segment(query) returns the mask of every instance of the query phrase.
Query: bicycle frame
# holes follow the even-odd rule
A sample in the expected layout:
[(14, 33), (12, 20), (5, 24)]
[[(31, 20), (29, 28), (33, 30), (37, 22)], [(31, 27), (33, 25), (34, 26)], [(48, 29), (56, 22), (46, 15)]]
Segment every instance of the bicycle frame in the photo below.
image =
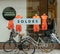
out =
[(46, 44), (45, 43), (41, 37), (38, 38), (38, 42), (37, 40), (36, 42), (32, 37), (28, 36), (26, 39), (31, 42), (36, 46), (38, 46), (38, 45), (40, 42), (39, 41), (40, 41), (42, 42), (40, 43)]

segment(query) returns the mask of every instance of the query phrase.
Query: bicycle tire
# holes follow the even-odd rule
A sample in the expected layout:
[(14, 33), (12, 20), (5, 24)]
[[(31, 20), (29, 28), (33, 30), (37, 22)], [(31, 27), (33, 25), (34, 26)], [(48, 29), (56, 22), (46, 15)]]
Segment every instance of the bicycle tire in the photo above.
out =
[[(29, 53), (34, 54), (35, 52), (35, 46), (33, 45), (34, 44), (28, 41), (23, 41), (22, 44), (23, 52), (27, 54), (31, 54)], [(20, 44), (21, 44), (21, 43), (20, 42)]]
[(10, 52), (14, 50), (16, 46), (16, 44), (12, 41), (14, 40), (10, 40), (6, 41), (3, 45), (3, 50), (6, 52)]
[(45, 46), (41, 45), (40, 49), (41, 49), (42, 52), (46, 52), (46, 53), (50, 52), (55, 48), (53, 43), (45, 43)]

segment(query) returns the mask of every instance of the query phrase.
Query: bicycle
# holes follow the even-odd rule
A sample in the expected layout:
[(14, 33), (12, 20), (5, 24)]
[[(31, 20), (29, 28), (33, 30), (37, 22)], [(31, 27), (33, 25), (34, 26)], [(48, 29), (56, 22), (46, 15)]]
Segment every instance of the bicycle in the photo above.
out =
[[(28, 41), (28, 37), (24, 38), (22, 38), (23, 34), (16, 33), (14, 30), (14, 28), (10, 33), (10, 35), (9, 40), (6, 41), (3, 46), (3, 50), (6, 52), (10, 52), (16, 49), (22, 50), (25, 54), (27, 54), (28, 53), (30, 49), (28, 48), (31, 48), (33, 50), (29, 52), (32, 54), (34, 54), (35, 50), (35, 47), (32, 42)], [(18, 34), (20, 37), (20, 41), (18, 42), (15, 41), (13, 37), (16, 37)]]
[[(45, 42), (46, 41), (42, 39), (41, 36), (43, 34), (38, 34), (38, 40), (36, 41), (31, 37), (30, 36), (28, 40), (34, 44), (34, 46), (44, 52), (49, 52), (53, 50), (55, 48), (53, 46), (55, 45), (49, 40), (47, 40), (51, 43)], [(29, 34), (28, 33), (28, 35), (29, 35)]]

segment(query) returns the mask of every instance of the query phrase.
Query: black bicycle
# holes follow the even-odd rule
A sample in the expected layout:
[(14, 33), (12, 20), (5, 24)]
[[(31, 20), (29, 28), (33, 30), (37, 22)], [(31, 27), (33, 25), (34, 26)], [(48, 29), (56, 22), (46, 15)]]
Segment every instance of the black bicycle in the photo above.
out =
[[(16, 49), (22, 50), (23, 52), (27, 54), (27, 53), (30, 54), (28, 53), (34, 54), (35, 50), (35, 47), (32, 42), (28, 41), (28, 37), (24, 38), (22, 38), (23, 34), (19, 34), (14, 31), (14, 29), (13, 29), (10, 34), (10, 36), (9, 40), (6, 41), (3, 45), (3, 50), (6, 52), (10, 52)], [(20, 41), (18, 42), (15, 41), (13, 37), (16, 37), (18, 34), (20, 37)]]

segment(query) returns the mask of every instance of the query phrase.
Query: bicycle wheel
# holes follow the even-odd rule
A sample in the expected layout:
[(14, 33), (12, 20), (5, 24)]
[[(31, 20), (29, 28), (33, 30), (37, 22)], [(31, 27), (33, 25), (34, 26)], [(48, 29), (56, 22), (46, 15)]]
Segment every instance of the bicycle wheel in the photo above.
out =
[(14, 40), (9, 40), (5, 42), (3, 46), (3, 50), (6, 52), (10, 52), (14, 50), (16, 46), (14, 42), (12, 41)]
[(19, 47), (20, 51), (22, 49), (24, 53), (29, 54), (34, 54), (35, 50), (35, 46), (33, 45), (34, 44), (28, 41), (24, 41), (23, 43), (19, 44), (20, 46)]
[(54, 44), (52, 43), (44, 43), (43, 45), (42, 43), (40, 47), (41, 51), (42, 51), (47, 53), (52, 51), (54, 48)]

